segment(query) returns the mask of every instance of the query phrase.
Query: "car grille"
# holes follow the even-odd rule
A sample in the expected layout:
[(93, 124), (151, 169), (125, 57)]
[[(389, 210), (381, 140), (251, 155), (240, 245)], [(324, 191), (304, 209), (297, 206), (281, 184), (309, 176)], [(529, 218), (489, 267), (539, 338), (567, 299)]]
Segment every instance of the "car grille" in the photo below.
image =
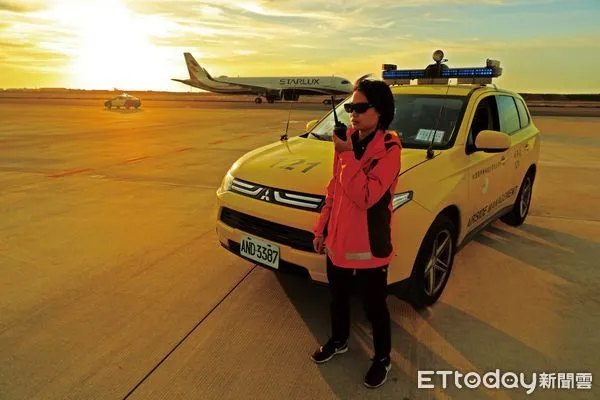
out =
[(238, 229), (252, 235), (256, 235), (265, 239), (303, 251), (314, 252), (312, 241), (314, 237), (313, 233), (262, 219), (232, 210), (228, 208), (223, 208), (221, 212), (220, 220), (224, 223), (233, 228)]
[(325, 198), (324, 196), (303, 193), (284, 190), (270, 187), (249, 182), (234, 178), (232, 182), (231, 190), (236, 193), (259, 200), (279, 205), (311, 211), (320, 212)]

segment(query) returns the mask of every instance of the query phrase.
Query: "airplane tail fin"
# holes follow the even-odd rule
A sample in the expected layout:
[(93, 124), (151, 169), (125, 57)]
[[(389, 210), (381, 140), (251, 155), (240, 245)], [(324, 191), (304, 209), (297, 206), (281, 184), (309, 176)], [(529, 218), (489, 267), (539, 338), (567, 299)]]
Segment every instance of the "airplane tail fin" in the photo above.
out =
[(200, 81), (208, 79), (208, 80), (212, 80), (212, 78), (208, 72), (198, 64), (194, 57), (189, 53), (185, 52), (184, 56), (190, 77), (191, 80), (196, 81)]

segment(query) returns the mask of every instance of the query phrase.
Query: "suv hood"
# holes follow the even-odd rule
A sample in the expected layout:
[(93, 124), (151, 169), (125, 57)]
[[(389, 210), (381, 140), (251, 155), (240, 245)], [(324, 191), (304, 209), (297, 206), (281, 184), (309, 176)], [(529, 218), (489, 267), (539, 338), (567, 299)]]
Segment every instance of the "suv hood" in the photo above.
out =
[[(235, 178), (270, 187), (303, 193), (324, 194), (332, 175), (334, 150), (332, 142), (294, 137), (285, 142), (277, 142), (254, 150), (246, 154), (237, 160), (230, 171)], [(425, 149), (403, 149), (401, 155), (401, 174), (418, 165), (427, 161)]]

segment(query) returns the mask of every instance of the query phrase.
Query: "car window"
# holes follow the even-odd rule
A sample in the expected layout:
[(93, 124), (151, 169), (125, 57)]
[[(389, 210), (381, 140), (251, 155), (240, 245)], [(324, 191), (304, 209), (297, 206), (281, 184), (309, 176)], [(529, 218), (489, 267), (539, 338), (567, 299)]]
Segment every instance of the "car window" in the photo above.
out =
[(526, 106), (521, 99), (515, 99), (519, 115), (521, 128), (523, 128), (530, 124), (528, 123), (530, 122), (529, 117)]
[(520, 129), (521, 125), (518, 111), (513, 97), (504, 95), (497, 96), (498, 108), (500, 119), (500, 130), (508, 134), (512, 134)]
[[(427, 148), (433, 139), (434, 148), (446, 146), (451, 140), (460, 124), (463, 108), (466, 100), (465, 96), (405, 95), (395, 94), (395, 115), (389, 129), (397, 131), (405, 148)], [(333, 113), (329, 113), (320, 123), (315, 126), (311, 132), (315, 137), (331, 139), (331, 135), (335, 124)], [(348, 126), (350, 125), (350, 114), (344, 111), (343, 104), (351, 101), (350, 97), (335, 108), (339, 120)]]
[(491, 130), (500, 131), (500, 123), (498, 113), (498, 108), (495, 96), (488, 96), (479, 101), (480, 102), (476, 105), (476, 109), (472, 119), (467, 140), (467, 150), (474, 150), (475, 139), (480, 132), (484, 130)]

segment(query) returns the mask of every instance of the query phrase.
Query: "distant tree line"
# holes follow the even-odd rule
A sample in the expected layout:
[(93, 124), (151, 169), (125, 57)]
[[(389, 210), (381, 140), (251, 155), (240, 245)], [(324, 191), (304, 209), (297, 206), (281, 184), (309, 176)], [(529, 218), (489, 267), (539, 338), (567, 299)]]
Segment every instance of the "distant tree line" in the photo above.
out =
[(551, 101), (555, 102), (566, 101), (600, 101), (600, 94), (543, 94), (519, 93), (524, 99), (526, 101)]

